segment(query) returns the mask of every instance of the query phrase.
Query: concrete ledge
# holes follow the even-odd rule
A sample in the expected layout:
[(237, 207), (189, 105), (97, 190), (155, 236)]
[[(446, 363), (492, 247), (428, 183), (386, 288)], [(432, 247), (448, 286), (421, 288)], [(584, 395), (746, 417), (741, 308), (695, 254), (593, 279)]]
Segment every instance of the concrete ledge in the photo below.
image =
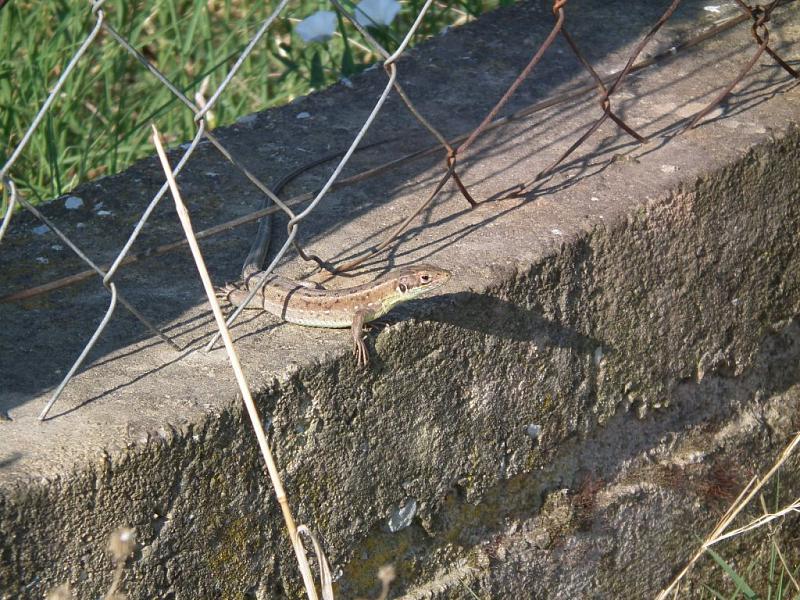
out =
[[(671, 125), (700, 107), (753, 51), (748, 31), (740, 28), (632, 78), (614, 106), (654, 141), (639, 147), (608, 123), (534, 198), (504, 198), (503, 191), (535, 174), (575, 139), (599, 110), (591, 97), (490, 133), (467, 162), (464, 176), (476, 198), (491, 199), (470, 212), (453, 189), (431, 208), (387, 262), (400, 265), (423, 260), (451, 268), (456, 276), (441, 295), (398, 311), (399, 322), (374, 337), (374, 368), (358, 371), (349, 355), (346, 333), (281, 325), (266, 317), (252, 318), (234, 330), (248, 376), (271, 423), (271, 439), (295, 515), (321, 535), (337, 570), (340, 597), (374, 595), (376, 567), (393, 561), (401, 575), (393, 590), (410, 598), (469, 598), (466, 586), (491, 597), (645, 597), (659, 589), (715, 520), (726, 499), (709, 491), (709, 481), (728, 494), (766, 463), (800, 424), (800, 325), (800, 205), (800, 93), (765, 59), (707, 125), (676, 138)], [(144, 336), (137, 324), (121, 314), (93, 356), (94, 363), (71, 384), (55, 418), (41, 425), (34, 419), (45, 397), (90, 334), (108, 301), (98, 282), (91, 282), (24, 305), (3, 305), (2, 359), (2, 408), (13, 420), (0, 422), (0, 588), (7, 597), (37, 597), (66, 580), (84, 597), (98, 596), (107, 588), (112, 572), (104, 555), (105, 535), (120, 524), (135, 527), (141, 545), (125, 576), (130, 597), (298, 597), (297, 576), (279, 515), (222, 352), (195, 352), (213, 329), (191, 263), (180, 253), (126, 270), (119, 285), (146, 314), (170, 329), (187, 351), (179, 356)], [(416, 49), (400, 66), (402, 84), (430, 119), (452, 136), (473, 127), (527, 59), (552, 22), (537, 2), (510, 7)], [(266, 179), (329, 149), (331, 136), (346, 138), (367, 112), (384, 75), (374, 71), (356, 79), (354, 91), (340, 86), (220, 132), (226, 143)], [(419, 203), (442, 171), (431, 161), (333, 195), (309, 223), (302, 240), (324, 257), (339, 257), (363, 250)], [(153, 160), (78, 190), (86, 205), (78, 214), (54, 202), (47, 211), (100, 260), (113, 254), (161, 177)], [(631, 7), (598, 3), (568, 16), (571, 34), (583, 42), (602, 73), (617, 67), (662, 7)], [(255, 193), (207, 147), (180, 181), (198, 227), (245, 213), (256, 204)], [(78, 269), (70, 257), (52, 254), (52, 240), (31, 235), (32, 220), (21, 217), (0, 249), (0, 286), (15, 290)], [(516, 108), (586, 81), (560, 44), (515, 100)], [(376, 155), (358, 156), (361, 167), (401, 154), (425, 140), (398, 104), (391, 104), (377, 125), (375, 139), (416, 130)], [(203, 248), (219, 282), (236, 277), (250, 230), (209, 241)], [(796, 8), (776, 13), (770, 28), (782, 55), (800, 56)], [(702, 3), (688, 2), (654, 45), (665, 48), (703, 22)], [(165, 204), (140, 247), (179, 238), (173, 210)], [(402, 509), (413, 514), (410, 526), (390, 532)], [(299, 277), (309, 267), (292, 262), (281, 271)], [(370, 265), (365, 280), (387, 267), (386, 257)], [(95, 209), (100, 201), (113, 214), (104, 222)], [(798, 490), (796, 470), (781, 485)], [(297, 185), (312, 189), (324, 171)], [(37, 266), (34, 257), (50, 252), (50, 264)]]

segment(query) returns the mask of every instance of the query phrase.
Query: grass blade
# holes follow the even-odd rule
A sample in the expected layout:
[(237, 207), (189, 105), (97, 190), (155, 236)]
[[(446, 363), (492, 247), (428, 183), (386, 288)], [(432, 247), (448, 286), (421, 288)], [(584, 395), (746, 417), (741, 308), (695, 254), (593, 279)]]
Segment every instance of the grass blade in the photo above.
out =
[(707, 548), (706, 551), (710, 554), (713, 559), (733, 581), (737, 587), (737, 591), (741, 591), (748, 600), (757, 600), (758, 596), (747, 583), (724, 559), (724, 558), (711, 548)]
[(728, 600), (727, 598), (712, 588), (705, 584), (703, 584), (704, 589), (709, 592), (712, 596), (718, 600)]

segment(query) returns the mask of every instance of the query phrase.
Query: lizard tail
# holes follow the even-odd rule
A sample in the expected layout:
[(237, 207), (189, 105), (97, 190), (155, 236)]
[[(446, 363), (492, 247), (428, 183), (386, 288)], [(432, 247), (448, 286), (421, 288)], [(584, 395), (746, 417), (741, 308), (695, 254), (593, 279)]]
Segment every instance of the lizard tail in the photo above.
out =
[[(239, 306), (244, 303), (249, 293), (248, 288), (240, 285), (232, 284), (228, 284), (215, 290), (217, 298), (224, 301), (233, 306)], [(257, 294), (249, 303), (246, 308), (262, 309), (260, 298)]]

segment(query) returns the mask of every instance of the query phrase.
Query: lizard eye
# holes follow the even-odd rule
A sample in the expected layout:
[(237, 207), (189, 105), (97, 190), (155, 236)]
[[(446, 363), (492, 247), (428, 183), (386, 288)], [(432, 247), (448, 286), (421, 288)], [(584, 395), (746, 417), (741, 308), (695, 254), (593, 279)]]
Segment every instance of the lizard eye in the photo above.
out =
[(431, 278), (430, 275), (426, 274), (422, 274), (420, 277), (420, 279), (422, 283), (427, 283), (429, 282)]
[(406, 293), (407, 289), (408, 289), (406, 284), (402, 283), (399, 283), (397, 287), (397, 290), (401, 293)]

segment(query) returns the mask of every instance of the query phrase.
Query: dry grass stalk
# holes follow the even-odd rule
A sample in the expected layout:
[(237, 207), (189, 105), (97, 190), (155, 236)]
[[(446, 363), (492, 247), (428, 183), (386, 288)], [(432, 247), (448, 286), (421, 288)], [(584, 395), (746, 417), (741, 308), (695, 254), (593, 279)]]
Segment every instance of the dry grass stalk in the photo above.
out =
[[(720, 520), (716, 526), (679, 574), (672, 580), (668, 587), (661, 591), (656, 600), (665, 600), (672, 591), (677, 598), (679, 583), (688, 573), (709, 547), (721, 540), (726, 539), (764, 525), (772, 521), (776, 516), (768, 514), (753, 521), (747, 525), (728, 532), (726, 531), (733, 521), (792, 454), (800, 443), (800, 433), (797, 433), (791, 441), (784, 449), (776, 461), (763, 478), (754, 477), (745, 487)], [(785, 509), (777, 512), (784, 514), (788, 512), (796, 512), (800, 507), (797, 500)]]
[[(251, 394), (236, 351), (219, 304), (216, 298), (216, 294), (194, 233), (189, 215), (178, 188), (155, 125), (153, 125), (153, 140), (175, 202), (176, 210), (186, 235), (194, 259), (227, 352), (263, 457), (281, 509), (298, 563), (309, 600), (318, 600), (317, 592), (306, 554), (298, 533), (279, 474), (271, 453), (264, 428)], [(333, 598), (332, 590), (322, 592), (325, 599)]]

